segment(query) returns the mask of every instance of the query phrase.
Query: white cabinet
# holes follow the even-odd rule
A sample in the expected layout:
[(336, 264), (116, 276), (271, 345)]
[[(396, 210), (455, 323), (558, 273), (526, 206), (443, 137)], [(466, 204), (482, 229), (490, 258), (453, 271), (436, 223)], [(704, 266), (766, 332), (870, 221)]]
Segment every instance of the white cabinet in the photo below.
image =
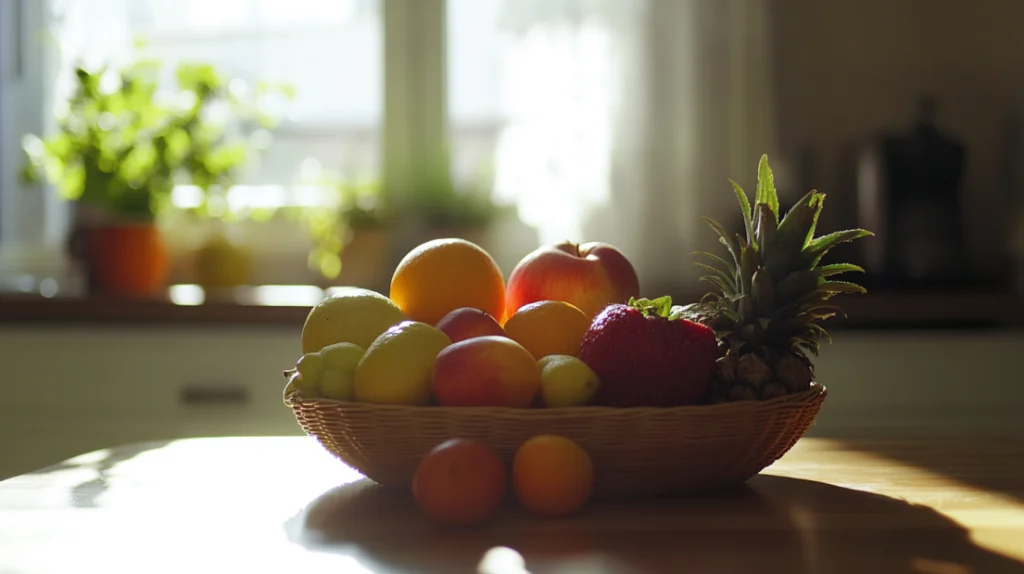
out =
[(269, 435), (302, 434), (290, 411), (281, 401), (285, 381), (281, 371), (294, 364), (299, 355), (299, 330), (290, 328), (231, 328), (200, 326), (97, 327), (93, 326), (19, 326), (0, 329), (0, 478), (45, 465), (81, 452), (134, 441), (210, 435)]

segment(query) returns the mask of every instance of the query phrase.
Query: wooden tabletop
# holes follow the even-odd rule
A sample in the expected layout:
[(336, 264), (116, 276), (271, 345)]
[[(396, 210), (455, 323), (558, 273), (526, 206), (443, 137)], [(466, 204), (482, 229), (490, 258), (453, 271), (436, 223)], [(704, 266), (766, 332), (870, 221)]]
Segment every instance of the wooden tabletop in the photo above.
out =
[(740, 489), (692, 498), (593, 503), (580, 515), (564, 520), (536, 520), (510, 503), (487, 528), (460, 531), (434, 527), (419, 514), (408, 495), (380, 489), (325, 453), (312, 439), (291, 437), (195, 439), (134, 445), (91, 453), (43, 470), (0, 482), (0, 574), (91, 572), (113, 573), (348, 572), (477, 572), (491, 574), (682, 572), (716, 573), (868, 573), (911, 572), (927, 574), (1024, 573), (1024, 442), (853, 443), (806, 438), (774, 465)]

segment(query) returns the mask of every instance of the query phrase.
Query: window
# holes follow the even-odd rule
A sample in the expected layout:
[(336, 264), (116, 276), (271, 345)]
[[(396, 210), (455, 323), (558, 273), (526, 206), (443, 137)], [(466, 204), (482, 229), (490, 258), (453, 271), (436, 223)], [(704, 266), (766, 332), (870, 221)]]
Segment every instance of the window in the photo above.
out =
[[(38, 62), (48, 62), (32, 89), (18, 95), (22, 103), (39, 100), (39, 109), (28, 108), (39, 124), (7, 130), (4, 162), (21, 161), (9, 132), (37, 132), (69, 87), (69, 73), (76, 63), (124, 62), (137, 39), (142, 40), (141, 54), (163, 60), (166, 81), (179, 61), (199, 60), (211, 63), (236, 81), (232, 89), (247, 90), (260, 81), (286, 82), (294, 88), (295, 99), (279, 104), (283, 123), (273, 131), (270, 148), (249, 165), (242, 178), (248, 201), (269, 207), (316, 200), (300, 184), (324, 168), (347, 178), (380, 178), (386, 168), (383, 134), (388, 106), (403, 106), (399, 121), (412, 124), (446, 123), (452, 176), (457, 187), (480, 189), (502, 203), (515, 204), (523, 222), (537, 230), (541, 243), (588, 235), (583, 226), (589, 211), (608, 201), (616, 60), (609, 26), (614, 17), (607, 2), (579, 0), (524, 1), (502, 0), (52, 0), (16, 2), (36, 15), (23, 21), (22, 29), (50, 29), (57, 42), (50, 53), (39, 47)], [(402, 95), (397, 105), (385, 95), (385, 77), (435, 73), (428, 60), (438, 54), (446, 64), (443, 86), (448, 118), (423, 118), (435, 109), (416, 105), (416, 93)], [(444, 7), (439, 34), (423, 33), (416, 50), (385, 58), (385, 29), (402, 38), (428, 25), (421, 18), (405, 21), (395, 13), (419, 14)], [(45, 208), (48, 229), (62, 229), (58, 206)], [(175, 191), (175, 203), (185, 207), (195, 200), (185, 185)]]
[[(53, 115), (72, 88), (74, 66), (121, 65), (136, 57), (154, 58), (162, 62), (162, 82), (172, 85), (175, 66), (184, 61), (212, 63), (225, 77), (232, 78), (231, 90), (251, 90), (262, 81), (288, 84), (295, 97), (270, 103), (282, 122), (272, 131), (269, 147), (249, 162), (239, 180), (243, 188), (228, 196), (233, 207), (277, 207), (318, 202), (321, 196), (306, 183), (326, 170), (341, 177), (356, 179), (377, 178), (380, 170), (380, 128), (383, 111), (383, 35), (380, 0), (47, 0), (38, 2), (19, 0), (3, 5), (12, 18), (0, 18), (19, 34), (0, 33), (16, 49), (20, 78), (4, 77), (0, 111), (20, 121), (0, 121), (3, 147), (0, 151), (0, 196), (0, 250), (7, 248), (7, 267), (27, 270), (24, 255), (11, 262), (11, 247), (25, 248), (48, 244), (47, 254), (51, 259), (61, 255), (68, 222), (65, 203), (44, 194), (15, 193), (17, 172), (24, 160), (19, 141), (24, 134), (49, 131)], [(187, 184), (175, 188), (174, 203), (181, 208), (195, 204), (199, 197)], [(287, 239), (300, 259), (308, 245), (300, 239)], [(0, 276), (4, 275), (4, 257), (0, 255)], [(184, 247), (185, 236), (171, 242)], [(54, 275), (53, 264), (41, 273)], [(53, 42), (32, 41), (49, 36)]]

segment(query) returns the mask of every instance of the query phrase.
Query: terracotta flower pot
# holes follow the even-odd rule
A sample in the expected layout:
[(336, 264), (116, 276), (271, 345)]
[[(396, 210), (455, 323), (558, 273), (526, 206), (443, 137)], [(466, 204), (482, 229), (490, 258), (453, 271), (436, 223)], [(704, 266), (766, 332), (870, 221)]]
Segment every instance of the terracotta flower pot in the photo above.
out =
[(165, 289), (168, 272), (168, 258), (165, 244), (158, 228), (153, 223), (113, 223), (91, 227), (87, 233), (88, 252), (87, 257), (91, 283), (99, 291), (106, 294), (125, 296), (157, 296)]

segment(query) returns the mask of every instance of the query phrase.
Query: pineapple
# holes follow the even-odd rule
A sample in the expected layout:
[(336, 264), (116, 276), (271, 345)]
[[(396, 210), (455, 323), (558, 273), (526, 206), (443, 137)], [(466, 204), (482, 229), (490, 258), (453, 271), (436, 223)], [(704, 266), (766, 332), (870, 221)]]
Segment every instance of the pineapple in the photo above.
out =
[(811, 190), (780, 218), (778, 200), (767, 156), (762, 156), (759, 163), (756, 193), (753, 206), (740, 186), (730, 179), (742, 210), (746, 235), (732, 237), (721, 224), (709, 218), (704, 218), (719, 236), (729, 255), (728, 260), (707, 252), (697, 254), (709, 260), (695, 262), (709, 274), (700, 279), (717, 286), (717, 292), (708, 293), (701, 301), (682, 308), (683, 316), (713, 327), (719, 340), (719, 356), (711, 380), (710, 402), (764, 400), (809, 389), (814, 379), (813, 364), (808, 355), (818, 356), (820, 339), (830, 339), (821, 322), (843, 311), (828, 300), (837, 294), (866, 292), (863, 287), (852, 282), (833, 280), (832, 276), (849, 272), (864, 272), (859, 266), (845, 263), (820, 264), (822, 257), (836, 245), (873, 235), (870, 231), (859, 229), (840, 231), (815, 238), (814, 231), (825, 195)]

